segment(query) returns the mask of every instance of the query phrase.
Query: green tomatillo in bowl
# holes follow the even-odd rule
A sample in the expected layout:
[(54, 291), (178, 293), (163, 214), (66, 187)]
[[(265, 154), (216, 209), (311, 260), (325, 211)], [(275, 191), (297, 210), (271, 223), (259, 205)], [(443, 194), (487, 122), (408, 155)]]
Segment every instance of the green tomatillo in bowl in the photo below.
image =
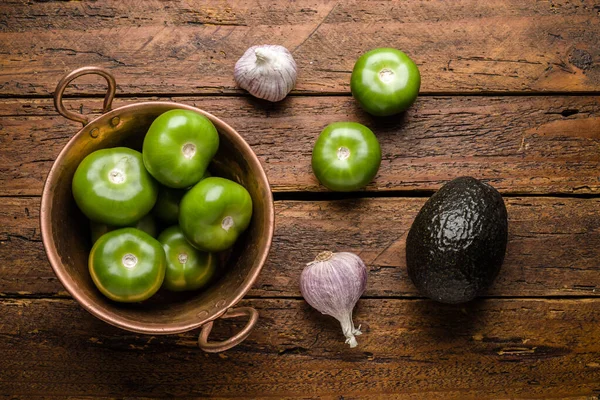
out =
[(78, 166), (72, 180), (72, 192), (77, 205), (84, 214), (92, 221), (114, 226), (125, 226), (136, 223), (152, 209), (156, 201), (158, 190), (158, 184), (146, 170), (142, 161), (142, 155), (137, 151), (123, 147), (98, 150), (86, 156)]
[(381, 151), (379, 143), (372, 131), (364, 125), (354, 122), (337, 122), (329, 125), (322, 131), (314, 146), (312, 156), (312, 168), (315, 175), (322, 184), (331, 190), (345, 192), (361, 189), (369, 183), (377, 174), (381, 161)]
[[(140, 230), (144, 232), (153, 237), (157, 237), (157, 226), (156, 222), (151, 214), (148, 214), (139, 220), (132, 224), (128, 225), (128, 227), (132, 227)], [(122, 228), (123, 227), (111, 226), (106, 224), (90, 221), (90, 227), (92, 244), (96, 242), (101, 236), (109, 232)]]
[(186, 193), (180, 203), (179, 224), (187, 240), (197, 249), (209, 252), (216, 252), (226, 250), (234, 244), (240, 234), (249, 226), (252, 214), (252, 199), (247, 190), (241, 185), (233, 181), (219, 177), (209, 177), (201, 181)]
[(182, 198), (186, 194), (186, 189), (176, 189), (160, 185), (157, 200), (152, 213), (159, 221), (167, 225), (176, 224), (178, 221), (179, 209), (179, 205)]
[(219, 142), (219, 135), (213, 123), (206, 117), (191, 110), (172, 109), (158, 116), (152, 123), (144, 139), (142, 151), (144, 164), (152, 176), (163, 185), (173, 188), (187, 188), (201, 180), (211, 160), (218, 150)]
[(351, 92), (362, 108), (369, 113), (375, 116), (390, 116), (406, 110), (415, 102), (419, 92), (421, 80), (419, 69), (415, 63), (403, 52), (392, 48), (377, 48), (363, 54), (356, 62), (351, 75)]
[(168, 289), (172, 291), (183, 291), (200, 289), (208, 284), (215, 274), (218, 264), (217, 258), (214, 254), (197, 250), (188, 242), (179, 226), (175, 225), (166, 229), (159, 235), (158, 240), (162, 245), (165, 251), (167, 263), (165, 278), (163, 285)]
[(119, 302), (139, 302), (147, 299), (156, 293), (162, 284), (165, 276), (166, 264), (165, 252), (159, 242), (146, 233), (134, 228), (123, 228), (106, 233), (98, 239), (90, 251), (88, 265), (90, 274), (94, 283), (101, 293), (110, 299)]
[[(159, 221), (168, 226), (178, 223), (179, 209), (179, 205), (187, 190), (185, 189), (175, 189), (160, 185), (159, 189), (157, 199), (154, 207), (152, 213)], [(211, 176), (210, 172), (207, 170), (201, 179), (201, 180)]]

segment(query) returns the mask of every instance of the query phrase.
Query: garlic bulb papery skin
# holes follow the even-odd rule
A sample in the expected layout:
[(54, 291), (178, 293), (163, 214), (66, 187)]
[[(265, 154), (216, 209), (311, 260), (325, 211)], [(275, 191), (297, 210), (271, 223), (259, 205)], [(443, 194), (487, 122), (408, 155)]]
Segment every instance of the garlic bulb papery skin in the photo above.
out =
[(313, 262), (307, 264), (301, 275), (300, 282), (301, 293), (305, 300), (314, 308), (322, 313), (336, 318), (340, 323), (347, 342), (351, 348), (358, 346), (355, 336), (361, 335), (360, 326), (356, 329), (352, 320), (352, 312), (355, 305), (365, 290), (367, 281), (367, 271), (366, 266), (359, 256), (348, 252), (333, 253), (328, 251), (319, 254)]
[(261, 45), (250, 47), (236, 63), (234, 71), (234, 77), (237, 84), (254, 96), (263, 99), (273, 102), (279, 101), (285, 98), (290, 91), (294, 88), (297, 76), (297, 67), (292, 55), (285, 47), (278, 45)]

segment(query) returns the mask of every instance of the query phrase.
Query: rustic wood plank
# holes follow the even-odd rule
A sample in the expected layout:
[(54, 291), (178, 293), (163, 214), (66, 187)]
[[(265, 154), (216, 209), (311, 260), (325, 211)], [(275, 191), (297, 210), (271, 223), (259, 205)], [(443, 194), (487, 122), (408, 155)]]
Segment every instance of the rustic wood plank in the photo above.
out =
[[(299, 296), (298, 279), (303, 266), (323, 250), (355, 252), (363, 258), (369, 269), (369, 280), (366, 297), (419, 296), (406, 273), (405, 254), (405, 241), (408, 230), (416, 214), (426, 199), (422, 198), (378, 198), (334, 201), (277, 201), (275, 235), (269, 258), (250, 295), (270, 297)], [(537, 198), (506, 198), (509, 217), (509, 241), (505, 263), (488, 296), (600, 296), (600, 218), (600, 199)], [(0, 210), (0, 291), (3, 295), (65, 295), (64, 289), (53, 273), (46, 259), (39, 230), (39, 197), (27, 198), (3, 198)]]
[[(490, 2), (474, 0), (385, 2), (381, 1), (319, 2), (304, 0), (289, 2), (242, 0), (193, 5), (184, 1), (106, 2), (76, 2), (8, 0), (0, 3), (0, 95), (49, 95), (62, 75), (80, 66), (92, 64), (110, 68), (116, 75), (120, 91), (126, 93), (238, 93), (232, 77), (233, 64), (249, 46), (264, 43), (282, 44), (292, 51), (300, 69), (296, 93), (349, 93), (349, 74), (358, 55), (374, 47), (392, 46), (406, 51), (419, 64), (423, 78), (422, 91), (430, 93), (575, 91), (587, 92), (600, 90), (600, 25), (598, 19), (600, 9), (594, 0), (560, 0), (529, 2), (507, 0)], [(86, 93), (101, 91), (100, 81), (83, 78), (77, 84)]]
[[(245, 300), (241, 304), (256, 307), (261, 315), (257, 327), (243, 344), (221, 355), (203, 354), (196, 346), (197, 331), (167, 336), (144, 336), (122, 331), (94, 318), (72, 300), (40, 300), (0, 299), (0, 352), (0, 392), (16, 397), (43, 396), (145, 396), (162, 397), (185, 396), (228, 398), (368, 398), (428, 399), (434, 397), (469, 399), (494, 398), (556, 398), (599, 395), (600, 391), (600, 345), (597, 340), (600, 333), (600, 300), (492, 299), (457, 307), (419, 300), (359, 300), (354, 321), (363, 325), (358, 348), (350, 349), (344, 343), (339, 325), (334, 319), (321, 315), (300, 300)], [(241, 327), (244, 321), (230, 320), (217, 324), (214, 340), (224, 339)]]
[[(228, 122), (242, 134), (262, 161), (275, 192), (326, 191), (313, 176), (310, 161), (313, 145), (321, 130), (331, 122), (348, 120), (361, 122), (373, 129), (381, 143), (383, 158), (379, 174), (366, 189), (372, 191), (433, 191), (452, 178), (463, 175), (470, 175), (488, 181), (503, 193), (520, 194), (576, 193), (581, 194), (600, 194), (600, 97), (545, 97), (489, 97), (469, 96), (420, 98), (412, 109), (399, 119), (374, 119), (359, 110), (351, 97), (294, 97), (275, 105), (244, 98), (218, 97), (175, 97), (166, 99), (193, 105), (213, 113)], [(58, 153), (81, 125), (57, 116), (49, 99), (0, 100), (0, 195), (39, 195), (44, 179)], [(98, 113), (99, 99), (75, 99), (67, 102), (70, 108), (87, 113)], [(153, 99), (117, 99), (116, 106)]]

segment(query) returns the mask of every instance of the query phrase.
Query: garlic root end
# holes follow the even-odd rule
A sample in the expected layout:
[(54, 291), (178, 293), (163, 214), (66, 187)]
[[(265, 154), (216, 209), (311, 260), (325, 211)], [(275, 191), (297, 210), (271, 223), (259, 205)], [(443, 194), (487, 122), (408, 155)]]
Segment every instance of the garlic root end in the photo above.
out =
[(351, 314), (350, 314), (340, 321), (342, 328), (344, 334), (347, 339), (346, 339), (345, 343), (350, 345), (351, 348), (355, 348), (358, 344), (355, 336), (358, 336), (362, 334), (360, 330), (361, 325), (357, 328), (355, 328), (353, 323)]
[(345, 343), (348, 344), (349, 344), (350, 348), (354, 348), (358, 345), (357, 341), (354, 336), (354, 335), (351, 334), (346, 340)]

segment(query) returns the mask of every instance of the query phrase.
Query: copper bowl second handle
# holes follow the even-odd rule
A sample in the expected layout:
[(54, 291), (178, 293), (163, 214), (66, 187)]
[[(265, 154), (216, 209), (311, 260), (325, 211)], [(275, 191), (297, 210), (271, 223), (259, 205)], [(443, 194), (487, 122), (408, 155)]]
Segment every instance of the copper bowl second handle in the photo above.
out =
[(201, 349), (206, 352), (213, 353), (221, 352), (229, 349), (241, 343), (248, 337), (258, 320), (259, 315), (256, 309), (249, 307), (240, 307), (235, 309), (229, 308), (227, 312), (220, 317), (225, 319), (246, 316), (250, 317), (244, 328), (235, 335), (230, 338), (220, 342), (209, 342), (208, 337), (212, 329), (214, 321), (210, 321), (204, 324), (201, 329), (198, 340), (198, 344)]
[[(74, 121), (81, 122), (85, 127), (89, 122), (89, 117), (82, 114), (67, 110), (62, 102), (63, 96), (67, 86), (75, 79), (80, 76), (90, 74), (100, 75), (106, 79), (108, 87), (104, 100), (103, 109), (103, 114), (111, 110), (112, 102), (116, 92), (116, 81), (113, 75), (107, 70), (99, 67), (91, 66), (87, 66), (75, 70), (63, 77), (58, 84), (54, 93), (54, 101), (55, 107), (59, 113), (66, 118)], [(230, 308), (220, 317), (225, 319), (248, 316), (248, 321), (242, 330), (230, 338), (219, 342), (209, 342), (208, 338), (213, 327), (214, 321), (210, 321), (202, 325), (198, 340), (198, 345), (204, 352), (215, 353), (224, 351), (236, 346), (242, 342), (248, 337), (258, 320), (259, 315), (255, 308), (249, 307), (240, 307), (238, 308)]]

